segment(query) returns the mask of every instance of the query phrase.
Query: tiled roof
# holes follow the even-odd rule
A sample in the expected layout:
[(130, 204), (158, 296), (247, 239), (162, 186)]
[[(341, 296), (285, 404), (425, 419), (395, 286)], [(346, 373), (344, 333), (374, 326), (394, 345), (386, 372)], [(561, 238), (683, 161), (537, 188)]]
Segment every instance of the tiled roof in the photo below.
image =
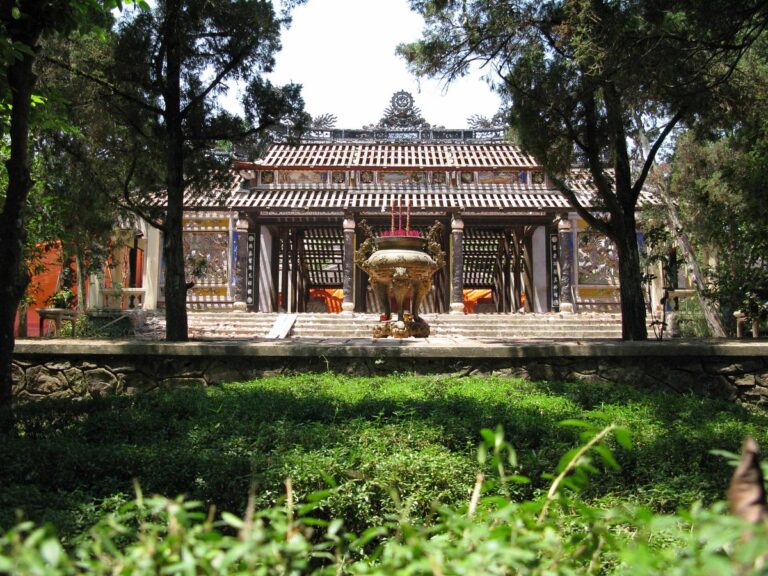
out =
[[(185, 207), (189, 209), (259, 210), (266, 211), (321, 210), (337, 211), (350, 210), (378, 211), (385, 212), (390, 209), (393, 201), (411, 202), (414, 209), (437, 210), (526, 210), (571, 209), (570, 204), (558, 190), (539, 184), (515, 184), (511, 185), (478, 185), (456, 188), (447, 186), (379, 185), (356, 189), (348, 188), (343, 185), (293, 185), (270, 188), (236, 189), (229, 195), (185, 195)], [(581, 203), (587, 206), (595, 206), (592, 201), (594, 190), (589, 184), (579, 182), (573, 187)], [(640, 206), (656, 205), (660, 202), (647, 191), (643, 191), (640, 200)], [(162, 206), (164, 199), (157, 198), (153, 204)]]
[[(301, 210), (340, 211), (347, 210), (387, 212), (394, 201), (411, 202), (414, 210), (463, 210), (467, 211), (508, 210), (569, 210), (572, 206), (557, 189), (546, 185), (520, 182), (513, 184), (461, 184), (457, 186), (429, 184), (374, 184), (351, 187), (347, 184), (278, 184), (257, 188), (240, 187), (245, 180), (239, 175), (234, 178), (231, 188), (206, 194), (188, 192), (184, 198), (185, 208), (193, 210), (241, 210), (254, 209), (266, 212), (296, 211)], [(462, 157), (466, 159), (479, 157), (492, 158), (494, 149), (497, 158), (515, 159), (514, 167), (520, 167), (523, 160), (533, 162), (529, 156), (522, 154), (514, 145), (414, 145), (402, 146), (380, 145), (381, 149), (399, 148), (420, 149), (431, 148), (430, 156), (421, 156), (433, 162), (448, 148), (453, 148), (454, 159)], [(568, 183), (583, 206), (595, 207), (594, 199), (595, 189), (586, 170), (574, 170)], [(347, 150), (370, 147), (375, 145), (332, 145), (291, 147), (283, 145), (274, 145), (266, 158), (278, 158), (277, 150), (287, 154), (286, 150), (299, 151), (303, 148), (343, 148)], [(659, 200), (647, 189), (640, 194), (639, 206), (659, 205)], [(165, 205), (165, 198), (159, 195), (149, 201), (149, 205), (160, 206)], [(325, 158), (340, 158), (326, 149)], [(458, 153), (460, 148), (464, 156)]]
[(272, 144), (265, 156), (254, 163), (257, 168), (292, 169), (354, 168), (445, 169), (483, 169), (530, 168), (538, 166), (533, 157), (521, 151), (519, 147), (507, 143), (491, 144), (373, 144), (369, 143), (339, 144), (303, 144), (295, 146), (284, 144)]
[(234, 209), (287, 210), (316, 209), (346, 210), (351, 209), (386, 212), (391, 208), (392, 202), (398, 199), (406, 204), (411, 203), (414, 210), (425, 209), (461, 209), (465, 210), (510, 209), (567, 209), (570, 205), (559, 192), (540, 186), (513, 186), (477, 187), (470, 189), (459, 189), (442, 186), (416, 188), (410, 187), (381, 186), (374, 188), (351, 190), (320, 188), (311, 189), (275, 190), (255, 189), (238, 193), (229, 205)]

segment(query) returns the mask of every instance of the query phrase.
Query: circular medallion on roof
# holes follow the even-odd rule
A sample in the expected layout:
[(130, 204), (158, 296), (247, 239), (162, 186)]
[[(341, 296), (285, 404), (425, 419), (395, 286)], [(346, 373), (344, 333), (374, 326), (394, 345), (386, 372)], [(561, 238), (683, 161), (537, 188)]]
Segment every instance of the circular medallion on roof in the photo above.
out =
[(414, 105), (414, 100), (411, 94), (405, 91), (398, 91), (393, 95), (391, 100), (391, 104), (394, 109), (402, 111), (408, 109)]

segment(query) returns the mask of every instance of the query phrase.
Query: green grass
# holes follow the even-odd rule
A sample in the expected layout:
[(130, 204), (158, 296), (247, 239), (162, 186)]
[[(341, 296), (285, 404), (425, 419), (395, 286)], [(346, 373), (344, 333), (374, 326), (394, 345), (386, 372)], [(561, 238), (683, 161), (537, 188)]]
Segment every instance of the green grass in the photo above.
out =
[(514, 485), (513, 499), (530, 499), (548, 488), (544, 473), (554, 471), (561, 456), (580, 442), (576, 430), (558, 425), (562, 420), (576, 418), (598, 423), (616, 423), (631, 430), (634, 446), (631, 451), (613, 447), (622, 469), (599, 474), (582, 497), (599, 505), (628, 501), (647, 504), (656, 511), (669, 512), (700, 499), (708, 503), (722, 498), (732, 469), (722, 458), (710, 455), (712, 448), (737, 451), (744, 435), (750, 434), (764, 444), (768, 441), (768, 414), (731, 404), (689, 396), (643, 391), (624, 386), (581, 383), (534, 383), (502, 377), (428, 377), (401, 375), (378, 378), (357, 378), (328, 374), (270, 378), (206, 389), (187, 389), (158, 394), (77, 402), (44, 402), (16, 406), (16, 434), (0, 441), (0, 530), (15, 524), (17, 509), (36, 521), (54, 523), (66, 541), (75, 538), (107, 511), (132, 498), (134, 478), (146, 493), (181, 494), (241, 515), (252, 483), (255, 489), (257, 509), (270, 506), (285, 493), (284, 480), (291, 477), (297, 500), (330, 485), (338, 485), (315, 514), (344, 519), (347, 528), (358, 533), (397, 514), (431, 522), (438, 504), (457, 506), (467, 502), (478, 470), (477, 451), (481, 429), (503, 426), (507, 440), (516, 448), (520, 462), (517, 471), (533, 479), (530, 485)]

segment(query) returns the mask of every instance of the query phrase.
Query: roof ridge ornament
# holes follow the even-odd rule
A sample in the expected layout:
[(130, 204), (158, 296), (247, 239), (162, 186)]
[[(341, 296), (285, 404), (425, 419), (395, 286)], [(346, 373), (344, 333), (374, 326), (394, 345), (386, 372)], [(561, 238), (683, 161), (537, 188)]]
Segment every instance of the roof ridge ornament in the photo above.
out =
[(390, 100), (390, 105), (385, 109), (382, 117), (377, 125), (371, 126), (371, 128), (426, 130), (430, 129), (431, 125), (422, 117), (421, 110), (415, 106), (415, 101), (411, 93), (404, 90), (401, 90), (394, 93)]
[[(337, 116), (327, 113), (314, 117), (307, 131), (300, 135), (301, 143), (377, 143), (417, 145), (421, 144), (476, 143), (504, 143), (506, 138), (506, 130), (503, 126), (503, 117), (499, 112), (490, 120), (475, 114), (470, 120), (471, 124), (469, 128), (447, 129), (443, 126), (436, 126), (426, 122), (411, 93), (405, 90), (399, 90), (393, 94), (383, 116), (377, 124), (371, 124), (358, 129), (336, 129)], [(288, 134), (285, 127), (277, 126), (270, 131), (270, 143), (282, 143), (287, 141)], [(238, 151), (237, 156), (244, 159), (258, 157), (264, 154), (266, 146), (259, 146), (257, 154)]]

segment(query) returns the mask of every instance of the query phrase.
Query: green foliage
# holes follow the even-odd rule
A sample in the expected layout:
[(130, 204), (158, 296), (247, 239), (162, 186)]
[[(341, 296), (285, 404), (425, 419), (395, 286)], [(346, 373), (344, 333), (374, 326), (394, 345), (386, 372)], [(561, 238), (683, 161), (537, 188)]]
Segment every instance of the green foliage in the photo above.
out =
[[(697, 114), (712, 108), (714, 100), (722, 101), (734, 66), (765, 28), (768, 17), (760, 0), (692, 3), (680, 0), (651, 3), (636, 0), (620, 2), (599, 1), (499, 2), (492, 0), (415, 0), (410, 4), (425, 17), (426, 25), (421, 41), (398, 47), (415, 73), (428, 76), (442, 75), (450, 80), (465, 73), (477, 61), (493, 70), (494, 85), (510, 106), (508, 121), (516, 130), (523, 148), (537, 158), (553, 182), (591, 227), (610, 237), (618, 246), (624, 338), (645, 339), (647, 334), (639, 257), (636, 244), (636, 207), (657, 154), (672, 131), (684, 121), (696, 122)], [(585, 168), (595, 192), (587, 205), (577, 193), (571, 169), (575, 164)]]
[(697, 298), (682, 298), (679, 303), (679, 310), (676, 315), (678, 330), (681, 337), (696, 337), (698, 338), (710, 336), (709, 328)]
[(128, 318), (95, 317), (86, 314), (82, 314), (78, 316), (73, 328), (72, 322), (63, 323), (61, 329), (61, 337), (69, 337), (73, 336), (72, 331), (74, 327), (74, 336), (81, 338), (117, 338), (133, 336), (135, 333), (133, 326)]
[(63, 289), (53, 293), (47, 302), (56, 308), (71, 308), (71, 307), (75, 300), (75, 294), (69, 289)]
[[(581, 444), (564, 456), (548, 492), (523, 501), (487, 494), (489, 487), (479, 476), (469, 507), (443, 505), (435, 522), (425, 523), (405, 513), (355, 534), (340, 516), (329, 520), (316, 513), (340, 487), (330, 480), (330, 488), (297, 501), (290, 479), (285, 482), (285, 498), (273, 506), (257, 511), (253, 486), (243, 517), (225, 511), (218, 517), (214, 508), (183, 498), (145, 497), (137, 487), (136, 497), (105, 516), (80, 539), (69, 547), (50, 529), (24, 520), (0, 536), (0, 571), (12, 573), (78, 574), (151, 573), (176, 574), (471, 574), (715, 574), (759, 572), (768, 540), (768, 524), (750, 525), (725, 513), (722, 502), (705, 509), (699, 503), (669, 515), (652, 513), (647, 507), (628, 505), (599, 509), (584, 503), (579, 495), (589, 475), (599, 475), (595, 459), (614, 470), (620, 466), (606, 439), (612, 434), (623, 449), (632, 449), (627, 430), (610, 425), (602, 429), (587, 421), (569, 420), (560, 424), (580, 431)], [(491, 458), (500, 481), (527, 482), (526, 477), (507, 475), (506, 466), (517, 467), (517, 459), (501, 428), (494, 432), (484, 428), (479, 453), (481, 467)]]
[[(727, 463), (707, 456), (712, 447), (736, 451), (745, 433), (768, 443), (768, 417), (727, 403), (661, 392), (649, 393), (622, 386), (584, 383), (538, 384), (498, 377), (464, 378), (393, 376), (385, 378), (352, 378), (332, 374), (278, 377), (208, 389), (194, 388), (128, 397), (112, 397), (84, 401), (35, 402), (15, 407), (16, 434), (5, 437), (0, 447), (0, 528), (13, 525), (17, 508), (37, 522), (54, 522), (68, 543), (116, 503), (131, 498), (135, 478), (147, 493), (179, 494), (243, 515), (251, 483), (255, 486), (253, 500), (257, 509), (272, 507), (285, 492), (284, 480), (292, 477), (294, 498), (305, 502), (316, 491), (334, 488), (312, 513), (322, 519), (343, 518), (347, 530), (358, 533), (403, 517), (429, 526), (438, 521), (440, 508), (469, 502), (477, 473), (482, 472), (490, 481), (486, 496), (507, 496), (517, 503), (536, 498), (550, 487), (545, 473), (560, 474), (559, 459), (577, 444), (586, 428), (558, 425), (566, 419), (589, 423), (592, 433), (612, 423), (632, 431), (633, 450), (615, 453), (621, 471), (603, 467), (599, 453), (591, 464), (604, 472), (579, 485), (583, 499), (599, 508), (627, 502), (644, 503), (657, 512), (672, 512), (697, 500), (712, 502), (723, 496), (729, 474)], [(503, 425), (503, 439), (485, 431), (486, 461), (477, 465), (477, 431)], [(614, 438), (606, 444), (610, 449), (626, 439)], [(516, 481), (524, 474), (530, 482)], [(503, 463), (505, 479), (498, 470)]]
[(733, 138), (724, 138), (716, 142), (700, 143), (687, 137), (677, 146), (673, 187), (681, 207), (681, 212), (692, 239), (702, 251), (716, 254), (717, 264), (708, 271), (712, 287), (710, 295), (717, 300), (724, 311), (729, 312), (742, 309), (758, 312), (760, 305), (768, 299), (768, 262), (765, 257), (768, 252), (768, 233), (764, 224), (767, 217), (764, 189), (762, 185), (747, 188), (741, 174), (750, 171), (749, 178), (756, 177), (766, 171), (754, 171), (744, 164), (750, 164), (749, 155), (761, 155), (768, 159), (768, 146), (763, 151), (759, 140), (755, 140), (747, 150), (736, 145)]
[(42, 39), (57, 34), (65, 36), (77, 30), (83, 31), (97, 29), (109, 20), (112, 10), (123, 6), (120, 0), (19, 0), (0, 4), (0, 132), (9, 138), (2, 143), (8, 146), (4, 192), (0, 206), (0, 269), (4, 271), (0, 279), (0, 293), (4, 294), (0, 302), (0, 352), (0, 405), (11, 404), (11, 355), (14, 339), (14, 317), (28, 287), (30, 276), (24, 253), (26, 239), (25, 212), (30, 191), (34, 182), (30, 173), (30, 133), (34, 110), (43, 107), (45, 100), (35, 93), (36, 76), (34, 68)]
[[(112, 61), (103, 73), (102, 83), (110, 88), (113, 111), (119, 123), (127, 127), (135, 146), (131, 158), (160, 158), (155, 170), (136, 185), (131, 174), (123, 188), (127, 202), (142, 213), (147, 194), (166, 197), (163, 213), (151, 221), (164, 232), (163, 257), (165, 264), (166, 337), (170, 340), (186, 340), (188, 336), (185, 301), (188, 287), (184, 272), (184, 253), (182, 239), (184, 196), (189, 191), (197, 196), (216, 195), (222, 203), (233, 188), (235, 175), (231, 169), (231, 157), (220, 150), (221, 141), (241, 142), (249, 137), (264, 137), (268, 129), (289, 126), (301, 133), (311, 118), (305, 113), (299, 85), (274, 86), (264, 77), (274, 67), (274, 54), (280, 49), (280, 30), (287, 20), (276, 16), (271, 2), (186, 0), (158, 0), (148, 10), (136, 11), (121, 20), (117, 27)], [(245, 119), (223, 109), (220, 99), (229, 89), (229, 84), (242, 83)]]
[(726, 105), (703, 116), (699, 128), (679, 140), (675, 152), (670, 189), (679, 205), (684, 226), (700, 252), (714, 255), (717, 263), (707, 271), (711, 287), (710, 296), (718, 301), (726, 319), (732, 322), (731, 312), (741, 308), (753, 317), (768, 314), (762, 307), (768, 299), (768, 229), (768, 198), (764, 184), (768, 174), (768, 117), (765, 104), (768, 97), (768, 39), (764, 36), (752, 48), (734, 74), (734, 96)]

